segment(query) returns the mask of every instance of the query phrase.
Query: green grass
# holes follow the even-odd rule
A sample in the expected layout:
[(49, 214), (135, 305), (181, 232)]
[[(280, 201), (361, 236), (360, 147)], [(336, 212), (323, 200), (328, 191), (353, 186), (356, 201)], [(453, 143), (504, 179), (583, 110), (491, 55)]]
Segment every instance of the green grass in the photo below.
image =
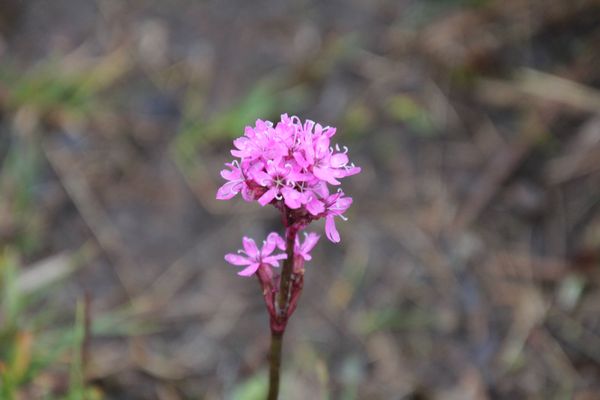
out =
[(84, 385), (81, 373), (80, 355), (82, 331), (81, 307), (77, 308), (76, 326), (74, 330), (67, 327), (58, 328), (60, 335), (51, 335), (52, 330), (56, 328), (58, 322), (45, 319), (46, 310), (38, 306), (41, 299), (33, 294), (24, 294), (19, 289), (18, 276), (18, 257), (15, 250), (7, 248), (0, 254), (0, 296), (1, 300), (0, 313), (2, 323), (0, 330), (0, 399), (13, 400), (35, 386), (38, 390), (45, 391), (36, 385), (36, 379), (45, 371), (53, 369), (57, 376), (61, 373), (58, 360), (67, 354), (71, 366), (72, 376), (66, 397), (56, 397), (52, 392), (44, 393), (46, 399), (84, 399), (83, 394), (91, 390)]

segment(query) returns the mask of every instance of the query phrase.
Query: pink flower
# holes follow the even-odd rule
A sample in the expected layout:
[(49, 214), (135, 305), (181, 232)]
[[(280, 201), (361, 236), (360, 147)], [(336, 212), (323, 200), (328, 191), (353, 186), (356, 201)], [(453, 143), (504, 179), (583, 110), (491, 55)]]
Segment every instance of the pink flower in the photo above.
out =
[(301, 205), (301, 194), (294, 188), (296, 183), (304, 179), (303, 175), (296, 170), (293, 165), (287, 163), (282, 165), (283, 160), (277, 160), (280, 162), (268, 162), (266, 168), (266, 172), (262, 171), (258, 171), (253, 174), (255, 182), (268, 189), (257, 201), (263, 206), (269, 203), (275, 198), (279, 200), (283, 199), (286, 205), (292, 209), (298, 209)]
[(225, 165), (231, 169), (224, 169), (220, 172), (222, 177), (229, 181), (223, 185), (218, 189), (216, 198), (220, 200), (226, 200), (231, 198), (241, 192), (243, 198), (247, 201), (252, 201), (257, 197), (256, 192), (256, 186), (252, 180), (248, 179), (248, 176), (263, 168), (262, 162), (253, 162), (250, 166), (248, 161), (242, 161), (241, 165), (236, 159), (232, 163), (228, 163)]
[(221, 176), (228, 181), (218, 189), (217, 193), (216, 198), (220, 200), (225, 200), (230, 199), (233, 197), (243, 189), (245, 185), (245, 178), (243, 173), (237, 161), (233, 161), (235, 162), (225, 164), (230, 169), (223, 169), (221, 172)]
[(344, 220), (348, 219), (342, 215), (352, 204), (352, 198), (348, 197), (344, 197), (344, 194), (341, 190), (336, 193), (328, 197), (325, 201), (326, 227), (325, 225), (326, 235), (329, 240), (336, 243), (340, 241), (340, 236), (335, 224), (334, 217), (338, 216)]
[(281, 249), (284, 244), (283, 239), (276, 233), (272, 231), (264, 242), (260, 251), (252, 238), (243, 237), (243, 249), (238, 250), (238, 254), (230, 253), (225, 256), (225, 260), (233, 265), (242, 266), (247, 266), (241, 271), (237, 275), (246, 276), (252, 276), (261, 266), (266, 267), (272, 266), (279, 267), (279, 260), (288, 258), (285, 253), (271, 255), (277, 247)]
[(280, 135), (273, 127), (270, 121), (257, 120), (254, 128), (250, 127), (245, 127), (245, 135), (237, 139), (235, 139), (233, 143), (236, 149), (231, 150), (231, 154), (235, 157), (247, 160), (264, 159), (272, 159), (284, 156), (287, 152), (287, 147), (282, 141)]
[(313, 257), (309, 254), (317, 243), (320, 237), (318, 234), (312, 232), (310, 233), (305, 233), (305, 238), (302, 244), (298, 236), (297, 236), (295, 241), (294, 252), (295, 256), (300, 256), (306, 261), (310, 261)]

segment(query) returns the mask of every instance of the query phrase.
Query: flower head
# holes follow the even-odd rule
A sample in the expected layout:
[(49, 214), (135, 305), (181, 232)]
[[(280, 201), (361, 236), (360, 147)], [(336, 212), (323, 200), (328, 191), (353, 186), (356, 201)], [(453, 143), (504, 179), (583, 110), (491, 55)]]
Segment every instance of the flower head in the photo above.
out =
[(352, 201), (350, 197), (344, 197), (337, 194), (329, 195), (328, 185), (340, 185), (340, 179), (359, 173), (361, 169), (350, 162), (347, 147), (330, 143), (336, 132), (335, 128), (319, 124), (309, 120), (303, 122), (297, 117), (284, 114), (276, 124), (269, 121), (257, 120), (254, 127), (246, 127), (244, 135), (233, 142), (234, 148), (230, 153), (238, 159), (229, 164), (220, 174), (228, 181), (217, 191), (217, 199), (228, 200), (240, 192), (246, 201), (257, 201), (262, 206), (272, 204), (281, 209), (293, 210), (296, 221), (303, 226), (316, 219), (327, 218), (326, 232), (329, 239), (335, 242), (340, 240), (332, 217), (338, 216), (344, 218), (342, 214), (347, 210)]

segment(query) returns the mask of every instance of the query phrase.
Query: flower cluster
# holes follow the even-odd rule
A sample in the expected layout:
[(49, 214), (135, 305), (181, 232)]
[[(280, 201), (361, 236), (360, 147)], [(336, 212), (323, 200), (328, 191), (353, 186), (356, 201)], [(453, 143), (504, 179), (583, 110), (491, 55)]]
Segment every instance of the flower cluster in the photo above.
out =
[[(273, 276), (271, 267), (279, 267), (279, 261), (287, 259), (286, 248), (286, 243), (277, 233), (273, 232), (265, 239), (260, 250), (253, 239), (247, 237), (243, 237), (243, 248), (236, 253), (230, 253), (225, 256), (225, 260), (230, 263), (237, 266), (243, 266), (246, 267), (237, 274), (241, 276), (250, 276), (254, 274), (261, 268), (261, 273), (264, 273), (267, 279), (271, 280)], [(299, 274), (303, 273), (304, 262), (312, 259), (310, 252), (315, 246), (321, 236), (311, 232), (312, 233), (305, 233), (305, 239), (301, 242), (299, 236), (295, 236), (293, 268), (294, 273)], [(273, 254), (277, 249), (283, 251), (283, 253)]]
[(340, 237), (335, 224), (335, 217), (345, 218), (343, 214), (352, 205), (352, 200), (339, 188), (332, 193), (328, 185), (336, 186), (340, 185), (340, 179), (359, 173), (361, 169), (349, 161), (346, 147), (332, 146), (331, 139), (337, 130), (332, 127), (326, 127), (309, 120), (302, 123), (298, 117), (283, 114), (277, 125), (269, 121), (257, 120), (254, 127), (246, 127), (244, 135), (234, 141), (235, 148), (230, 153), (238, 159), (226, 164), (227, 168), (221, 171), (221, 176), (227, 181), (217, 192), (217, 199), (224, 200), (232, 198), (239, 193), (247, 201), (257, 201), (262, 206), (272, 204), (281, 210), (285, 218), (293, 220), (285, 222), (287, 227), (293, 223), (300, 228), (317, 219), (326, 218), (326, 235), (332, 242), (340, 242)]

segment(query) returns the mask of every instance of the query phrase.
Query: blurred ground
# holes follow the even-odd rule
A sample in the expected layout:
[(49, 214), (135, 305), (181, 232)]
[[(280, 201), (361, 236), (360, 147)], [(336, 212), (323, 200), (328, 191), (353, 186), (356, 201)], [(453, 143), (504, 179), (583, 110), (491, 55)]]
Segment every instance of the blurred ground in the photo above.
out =
[(344, 190), (355, 198), (349, 222), (338, 224), (343, 239), (339, 247), (322, 240), (308, 269), (305, 293), (285, 336), (283, 399), (599, 399), (600, 383), (600, 2), (592, 0), (366, 1), (231, 1), (1, 0), (0, 17), (0, 265), (20, 265), (12, 285), (25, 296), (45, 291), (21, 308), (11, 308), (5, 276), (0, 332), (0, 369), (18, 377), (21, 400), (64, 395), (73, 351), (62, 351), (42, 368), (25, 369), (46, 357), (55, 333), (72, 326), (77, 298), (84, 311), (80, 341), (85, 381), (107, 399), (258, 399), (265, 382), (268, 323), (256, 282), (239, 278), (221, 256), (239, 247), (242, 234), (258, 237), (278, 227), (277, 212), (240, 201), (217, 202), (214, 197), (232, 139), (257, 118), (275, 119), (283, 111), (338, 127), (338, 142), (346, 144), (363, 173), (349, 180)]

